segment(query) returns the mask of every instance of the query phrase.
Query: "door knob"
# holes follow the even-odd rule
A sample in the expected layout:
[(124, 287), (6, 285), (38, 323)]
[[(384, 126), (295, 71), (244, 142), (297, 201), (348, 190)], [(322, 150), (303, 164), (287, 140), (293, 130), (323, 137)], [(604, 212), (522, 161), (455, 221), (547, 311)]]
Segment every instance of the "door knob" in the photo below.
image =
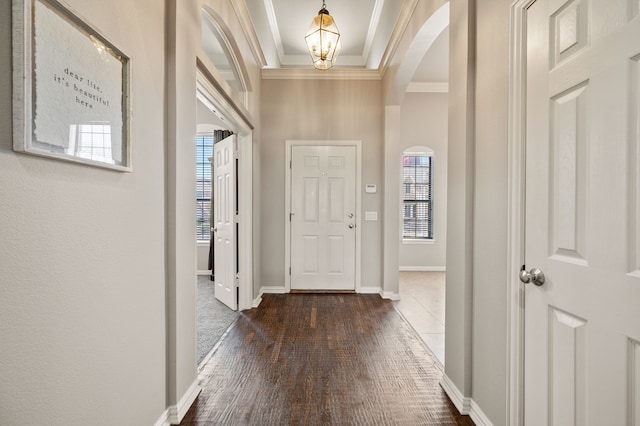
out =
[(532, 282), (534, 285), (539, 286), (543, 285), (545, 281), (545, 277), (543, 272), (537, 268), (533, 268), (529, 271), (526, 271), (525, 266), (523, 265), (519, 274), (519, 278), (521, 282), (526, 284)]
[(213, 227), (212, 226), (211, 231), (215, 233), (216, 231), (217, 233), (217, 228), (215, 227)]
[(356, 226), (352, 223), (351, 223), (347, 226), (351, 229), (355, 227)]

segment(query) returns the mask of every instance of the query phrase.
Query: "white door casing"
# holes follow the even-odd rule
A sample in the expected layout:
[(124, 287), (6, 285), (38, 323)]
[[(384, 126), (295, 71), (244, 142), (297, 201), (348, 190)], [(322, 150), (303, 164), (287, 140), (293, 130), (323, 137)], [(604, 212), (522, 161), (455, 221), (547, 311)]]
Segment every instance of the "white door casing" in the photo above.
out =
[(291, 290), (355, 290), (357, 213), (356, 206), (356, 146), (291, 146), (290, 199), (290, 244)]
[(234, 134), (227, 138), (214, 144), (213, 150), (214, 212), (214, 271), (215, 297), (233, 310), (237, 309), (236, 290), (236, 176), (236, 161), (235, 157), (236, 139)]
[[(524, 263), (527, 269), (540, 268), (547, 279), (542, 286), (524, 283), (524, 328), (524, 407), (518, 407), (524, 424), (575, 425), (640, 425), (640, 419), (640, 22), (638, 0), (537, 0), (517, 3), (516, 12), (521, 12), (522, 48), (520, 63), (523, 69), (514, 73), (516, 84), (521, 76), (523, 96), (514, 95), (523, 109), (524, 167)], [(510, 311), (517, 326), (518, 312), (516, 307)], [(518, 215), (514, 214), (511, 221), (518, 223)], [(511, 297), (514, 307), (519, 297)], [(511, 400), (512, 409), (520, 404)], [(514, 34), (517, 49), (518, 34)], [(517, 113), (513, 123), (517, 127)]]

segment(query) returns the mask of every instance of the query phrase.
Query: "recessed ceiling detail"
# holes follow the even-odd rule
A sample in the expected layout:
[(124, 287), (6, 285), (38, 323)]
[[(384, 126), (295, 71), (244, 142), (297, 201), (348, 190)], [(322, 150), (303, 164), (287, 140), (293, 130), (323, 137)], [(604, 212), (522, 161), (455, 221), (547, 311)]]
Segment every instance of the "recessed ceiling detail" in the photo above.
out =
[[(385, 3), (395, 3), (382, 0), (329, 0), (326, 6), (335, 20), (341, 35), (342, 50), (336, 66), (357, 67), (365, 68), (377, 32), (381, 22), (382, 13)], [(308, 29), (310, 21), (316, 15), (322, 6), (322, 0), (314, 1), (264, 0), (266, 12), (280, 62), (282, 67), (308, 66), (309, 62), (309, 54), (304, 41), (304, 36)], [(400, 8), (396, 8), (395, 15), (385, 14), (385, 21), (396, 22)]]

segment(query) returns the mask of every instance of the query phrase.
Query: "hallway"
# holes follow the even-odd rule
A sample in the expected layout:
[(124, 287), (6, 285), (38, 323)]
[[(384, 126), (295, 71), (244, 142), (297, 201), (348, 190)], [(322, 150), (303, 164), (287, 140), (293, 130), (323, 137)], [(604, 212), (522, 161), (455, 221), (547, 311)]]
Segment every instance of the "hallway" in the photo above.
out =
[(233, 325), (200, 375), (202, 391), (183, 420), (181, 425), (228, 424), (372, 424), (473, 425), (467, 416), (460, 416), (439, 385), (442, 374), (441, 366), (424, 346), (417, 334), (394, 308), (393, 303), (376, 295), (265, 295), (260, 307), (247, 312)]
[(394, 305), (420, 336), (442, 365), (444, 365), (445, 311), (445, 290), (446, 272), (426, 272), (402, 271), (400, 275), (399, 285), (401, 301), (394, 302)]

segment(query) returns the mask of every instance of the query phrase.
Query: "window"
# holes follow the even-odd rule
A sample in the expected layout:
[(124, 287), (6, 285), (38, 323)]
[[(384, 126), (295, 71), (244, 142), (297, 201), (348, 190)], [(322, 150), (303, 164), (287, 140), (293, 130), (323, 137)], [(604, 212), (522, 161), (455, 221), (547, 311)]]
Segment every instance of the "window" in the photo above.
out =
[(432, 186), (433, 174), (433, 155), (426, 153), (406, 153), (403, 158), (403, 239), (433, 239), (433, 190)]
[(70, 143), (67, 153), (81, 158), (113, 164), (115, 164), (114, 158), (112, 150), (111, 127), (108, 122), (103, 123), (99, 123), (75, 125), (71, 125), (71, 134), (76, 134), (76, 139)]
[(209, 159), (213, 154), (213, 147), (214, 139), (213, 134), (197, 135), (196, 142), (196, 162), (197, 166), (196, 171), (197, 178), (196, 183), (197, 220), (196, 225), (197, 241), (210, 241), (211, 215), (211, 165)]

